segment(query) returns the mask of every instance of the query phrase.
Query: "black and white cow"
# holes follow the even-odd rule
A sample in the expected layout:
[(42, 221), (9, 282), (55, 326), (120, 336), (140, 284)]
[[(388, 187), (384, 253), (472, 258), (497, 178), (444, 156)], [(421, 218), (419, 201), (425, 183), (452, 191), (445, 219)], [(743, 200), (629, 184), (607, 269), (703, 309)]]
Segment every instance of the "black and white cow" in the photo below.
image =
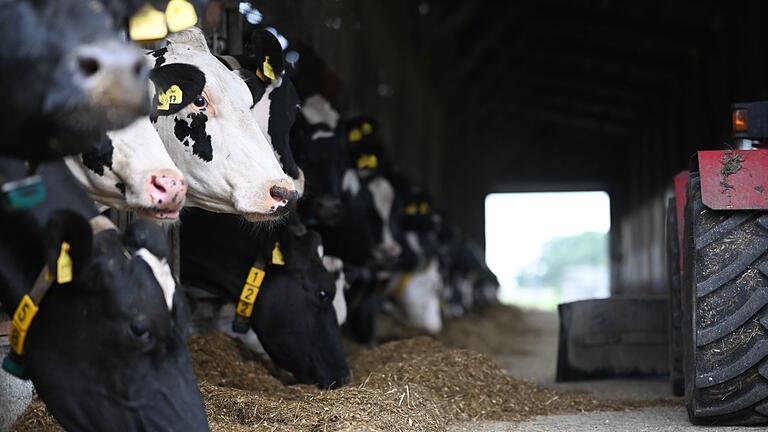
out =
[(373, 211), (369, 213), (368, 222), (372, 225), (377, 245), (374, 250), (374, 256), (380, 267), (390, 267), (395, 264), (402, 252), (402, 247), (396, 239), (396, 220), (392, 219), (397, 206), (395, 189), (387, 175), (391, 169), (385, 151), (376, 138), (376, 125), (370, 117), (358, 117), (347, 121), (347, 140), (349, 148), (351, 162), (356, 170), (363, 186), (370, 194), (374, 204)]
[(86, 151), (100, 135), (108, 130), (124, 127), (138, 117), (148, 113), (149, 105), (145, 96), (147, 89), (147, 69), (139, 50), (119, 40), (109, 12), (99, 1), (72, 0), (44, 1), (19, 0), (3, 2), (0, 8), (0, 91), (4, 96), (7, 111), (0, 118), (0, 130), (4, 136), (0, 143), (0, 154), (32, 160), (45, 160)]
[(185, 201), (186, 185), (183, 176), (171, 159), (148, 117), (143, 117), (123, 129), (111, 131), (91, 149), (81, 155), (66, 158), (67, 166), (86, 189), (90, 196), (99, 203), (120, 210), (132, 210), (142, 217), (164, 221), (176, 221)]
[(247, 55), (235, 56), (228, 55), (217, 57), (227, 68), (235, 72), (245, 81), (251, 92), (253, 100), (251, 111), (261, 130), (274, 150), (284, 172), (293, 179), (300, 198), (303, 194), (304, 186), (304, 174), (296, 163), (290, 146), (289, 135), (300, 107), (298, 94), (285, 68), (282, 47), (276, 37), (267, 30), (256, 30), (252, 36), (252, 43), (248, 46), (250, 51)]
[(498, 303), (497, 295), (499, 286), (498, 279), (488, 267), (482, 255), (481, 248), (463, 237), (458, 227), (450, 224), (442, 224), (438, 234), (439, 254), (444, 283), (443, 296), (445, 314), (450, 317), (455, 317)]
[[(41, 172), (50, 197), (32, 211), (0, 211), (0, 301), (8, 314), (13, 315), (22, 298), (34, 284), (45, 265), (49, 269), (53, 284), (38, 305), (39, 309), (29, 325), (22, 348), (21, 362), (7, 363), (18, 373), (26, 374), (54, 417), (68, 430), (100, 431), (107, 430), (136, 432), (150, 430), (185, 431), (208, 431), (207, 419), (186, 347), (185, 334), (188, 319), (183, 298), (178, 291), (166, 261), (168, 253), (162, 229), (149, 221), (138, 221), (123, 234), (104, 225), (91, 201), (62, 161), (43, 165)], [(7, 179), (18, 179), (26, 174), (24, 163), (3, 159), (0, 163), (0, 175)]]
[(182, 214), (181, 235), (181, 279), (184, 286), (199, 288), (223, 298), (227, 303), (238, 302), (252, 266), (260, 265), (265, 274), (253, 307), (250, 325), (264, 349), (277, 366), (289, 371), (302, 383), (315, 384), (322, 388), (333, 388), (345, 384), (349, 378), (349, 371), (341, 341), (338, 318), (334, 305), (336, 294), (336, 276), (325, 269), (321, 256), (322, 244), (319, 235), (294, 223), (269, 229), (263, 229), (247, 224), (239, 216), (216, 214), (197, 209), (191, 209)]
[(293, 202), (298, 199), (298, 192), (292, 179), (284, 173), (271, 146), (252, 114), (253, 97), (242, 77), (225, 67), (209, 50), (204, 36), (198, 28), (191, 28), (168, 37), (166, 46), (149, 54), (155, 65), (149, 76), (156, 88), (155, 109), (152, 120), (172, 159), (185, 176), (188, 186), (188, 205), (220, 213), (240, 214), (250, 221), (272, 220), (285, 215)]
[(408, 256), (412, 258), (399, 260), (396, 272), (390, 280), (388, 286), (388, 292), (409, 325), (414, 328), (434, 335), (442, 331), (442, 316), (441, 305), (443, 290), (443, 283), (436, 237), (439, 219), (433, 211), (431, 199), (428, 194), (418, 191), (403, 176), (394, 176), (393, 181), (402, 202), (402, 207), (396, 216), (403, 252), (402, 256)]

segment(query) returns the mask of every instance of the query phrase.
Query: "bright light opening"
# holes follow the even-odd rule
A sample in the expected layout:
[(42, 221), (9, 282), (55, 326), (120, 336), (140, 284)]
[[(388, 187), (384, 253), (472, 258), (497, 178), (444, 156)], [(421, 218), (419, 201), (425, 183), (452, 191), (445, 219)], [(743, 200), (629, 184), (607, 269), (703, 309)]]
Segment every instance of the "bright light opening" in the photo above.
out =
[(500, 285), (499, 298), (504, 303), (552, 311), (560, 303), (592, 298), (604, 298), (609, 296), (608, 234), (610, 227), (610, 200), (607, 193), (599, 191), (587, 192), (505, 193), (489, 194), (485, 201), (486, 259), (490, 268), (498, 277)]

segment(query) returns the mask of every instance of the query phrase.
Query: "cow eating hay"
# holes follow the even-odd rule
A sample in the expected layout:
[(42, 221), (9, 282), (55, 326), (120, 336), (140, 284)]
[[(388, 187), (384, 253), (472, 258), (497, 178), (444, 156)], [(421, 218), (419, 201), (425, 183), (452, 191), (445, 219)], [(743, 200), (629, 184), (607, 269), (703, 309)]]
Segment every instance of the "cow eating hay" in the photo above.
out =
[[(557, 413), (602, 410), (619, 410), (659, 404), (655, 401), (635, 402), (597, 400), (583, 393), (560, 392), (511, 378), (483, 355), (465, 350), (451, 349), (432, 339), (423, 337), (389, 343), (373, 349), (363, 349), (350, 356), (350, 364), (355, 376), (351, 385), (332, 391), (321, 391), (309, 386), (296, 385), (286, 386), (269, 374), (267, 366), (253, 359), (249, 352), (224, 336), (216, 333), (193, 338), (190, 348), (213, 431), (228, 432), (252, 431), (361, 430), (396, 431), (405, 430), (428, 431), (443, 431), (450, 422), (466, 420), (490, 420), (519, 421), (535, 416)], [(39, 403), (34, 403), (16, 425), (16, 431), (58, 431), (57, 426), (44, 416), (44, 410)]]

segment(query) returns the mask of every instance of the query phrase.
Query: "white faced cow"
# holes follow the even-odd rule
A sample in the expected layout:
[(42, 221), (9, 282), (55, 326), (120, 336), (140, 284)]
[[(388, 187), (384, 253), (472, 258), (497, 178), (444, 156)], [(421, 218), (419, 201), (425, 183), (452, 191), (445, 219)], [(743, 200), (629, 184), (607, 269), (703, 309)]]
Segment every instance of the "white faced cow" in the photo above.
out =
[(80, 155), (66, 158), (67, 166), (93, 199), (104, 205), (121, 210), (134, 210), (142, 217), (165, 221), (176, 221), (184, 204), (187, 187), (183, 176), (171, 159), (148, 117), (142, 117), (124, 129), (108, 132), (106, 138), (98, 143), (90, 150)]
[(156, 89), (156, 115), (151, 116), (155, 126), (171, 157), (187, 178), (189, 205), (216, 212), (240, 214), (250, 221), (273, 220), (287, 213), (290, 203), (298, 198), (294, 181), (283, 172), (270, 144), (264, 135), (250, 110), (253, 104), (253, 97), (243, 79), (225, 67), (209, 50), (201, 30), (194, 28), (171, 35), (165, 47), (149, 54), (156, 64), (150, 75)]

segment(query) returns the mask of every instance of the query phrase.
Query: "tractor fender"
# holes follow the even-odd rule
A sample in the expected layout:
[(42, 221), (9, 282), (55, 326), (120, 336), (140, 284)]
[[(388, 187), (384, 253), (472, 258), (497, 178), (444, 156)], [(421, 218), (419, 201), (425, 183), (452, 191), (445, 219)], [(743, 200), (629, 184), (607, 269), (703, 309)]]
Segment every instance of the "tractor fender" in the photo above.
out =
[(699, 151), (697, 155), (701, 182), (702, 201), (708, 207), (715, 210), (761, 210), (768, 209), (768, 150), (714, 150), (710, 151)]

